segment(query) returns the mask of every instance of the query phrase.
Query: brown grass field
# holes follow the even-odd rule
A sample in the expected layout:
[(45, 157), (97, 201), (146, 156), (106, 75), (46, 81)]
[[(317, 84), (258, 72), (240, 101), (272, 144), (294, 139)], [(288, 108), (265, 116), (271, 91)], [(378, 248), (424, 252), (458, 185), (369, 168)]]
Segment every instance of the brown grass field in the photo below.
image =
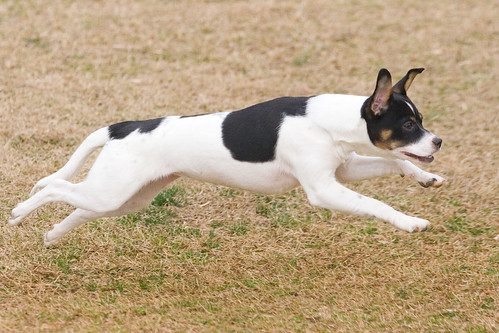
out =
[(0, 331), (225, 332), (493, 332), (498, 330), (499, 242), (493, 239), (498, 232), (498, 104), (499, 5), (493, 1), (290, 1), (8, 1), (0, 0), (0, 221), (6, 221), (14, 205), (27, 197), (32, 186), (40, 178), (60, 168), (87, 134), (103, 125), (125, 120), (236, 109), (278, 96), (318, 94), (324, 92), (371, 94), (379, 68), (388, 67), (397, 80), (410, 68), (422, 66), (428, 69), (414, 81), (410, 95), (425, 116), (425, 126), (444, 138), (444, 148), (427, 168), (448, 178), (446, 187), (425, 189), (409, 179), (396, 176), (350, 184), (358, 191), (378, 198), (405, 212), (429, 219), (433, 223), (428, 231), (409, 235), (377, 220), (346, 215), (310, 207), (301, 188), (279, 196), (266, 196), (182, 179), (161, 194), (147, 210), (124, 217), (98, 220), (80, 227), (54, 247), (44, 248), (41, 236), (70, 212), (69, 206), (54, 203), (35, 212), (19, 227), (0, 226)]

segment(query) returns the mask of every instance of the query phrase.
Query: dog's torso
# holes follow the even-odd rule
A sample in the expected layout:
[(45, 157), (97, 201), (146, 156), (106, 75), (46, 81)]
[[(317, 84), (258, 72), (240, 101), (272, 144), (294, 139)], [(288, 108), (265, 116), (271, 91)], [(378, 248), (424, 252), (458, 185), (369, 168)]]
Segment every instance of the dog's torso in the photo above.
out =
[[(208, 182), (264, 193), (281, 193), (299, 185), (296, 175), (295, 161), (320, 156), (322, 162), (331, 164), (331, 171), (345, 160), (348, 154), (358, 146), (370, 142), (366, 134), (362, 136), (357, 133), (366, 133), (365, 129), (356, 129), (365, 125), (360, 117), (359, 109), (366, 97), (358, 96), (325, 94), (311, 97), (286, 97), (262, 103), (239, 111), (215, 113), (185, 117), (172, 116), (166, 117), (152, 130), (135, 129), (123, 137), (112, 140), (103, 148), (113, 150), (115, 154), (119, 151), (122, 159), (131, 159), (141, 165), (143, 172), (157, 178), (162, 175), (173, 173)], [(120, 126), (130, 126), (126, 122)]]

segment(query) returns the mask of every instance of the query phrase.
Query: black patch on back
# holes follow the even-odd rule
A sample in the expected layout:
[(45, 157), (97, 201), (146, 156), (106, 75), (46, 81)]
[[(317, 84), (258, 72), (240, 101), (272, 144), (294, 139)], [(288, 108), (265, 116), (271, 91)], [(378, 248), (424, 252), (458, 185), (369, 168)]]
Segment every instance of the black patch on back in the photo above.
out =
[(108, 127), (110, 139), (123, 139), (131, 133), (138, 129), (140, 133), (147, 133), (152, 131), (157, 128), (164, 118), (155, 118), (157, 119), (152, 119), (140, 121), (127, 121), (114, 124)]
[[(388, 107), (381, 115), (375, 116), (370, 110), (372, 96), (367, 99), (362, 106), (361, 112), (362, 118), (366, 119), (368, 134), (372, 143), (380, 148), (387, 149), (391, 149), (407, 145), (416, 142), (423, 136), (426, 131), (423, 126), (422, 121), (422, 116), (416, 107), (407, 96), (397, 93), (393, 93), (388, 103)], [(416, 126), (413, 131), (408, 132), (403, 130), (402, 125), (409, 119), (416, 120)], [(390, 130), (391, 134), (388, 139), (384, 139), (381, 134), (385, 130)], [(407, 102), (414, 108), (414, 113), (406, 103)]]
[(275, 149), (278, 137), (279, 128), (285, 116), (305, 116), (307, 102), (310, 97), (282, 97), (276, 99), (257, 104), (241, 110), (232, 112), (227, 115), (222, 124), (222, 137), (225, 147), (230, 151), (233, 158), (240, 161), (251, 162), (268, 162), (273, 160), (275, 156)]

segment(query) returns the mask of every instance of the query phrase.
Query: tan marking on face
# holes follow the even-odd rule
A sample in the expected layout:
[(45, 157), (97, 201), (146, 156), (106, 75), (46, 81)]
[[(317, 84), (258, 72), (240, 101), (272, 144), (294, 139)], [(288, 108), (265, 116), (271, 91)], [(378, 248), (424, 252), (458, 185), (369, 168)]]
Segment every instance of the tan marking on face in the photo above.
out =
[(397, 140), (393, 140), (391, 139), (393, 132), (391, 129), (385, 129), (380, 132), (380, 140), (375, 142), (376, 146), (382, 149), (391, 150), (399, 147), (402, 146), (402, 142)]
[(375, 141), (374, 144), (379, 148), (388, 150), (392, 149), (390, 147), (390, 145), (388, 141)]
[(381, 131), (381, 137), (383, 141), (387, 141), (391, 136), (393, 132), (393, 131), (389, 129), (385, 129)]
[(397, 140), (392, 140), (394, 141), (390, 141), (390, 149), (393, 149), (398, 148), (403, 146), (402, 142)]
[[(388, 150), (392, 150), (399, 147), (403, 146), (402, 142), (397, 140), (391, 140), (389, 139), (385, 140), (376, 141), (374, 146), (377, 146), (379, 148)], [(383, 134), (380, 135), (383, 136)]]

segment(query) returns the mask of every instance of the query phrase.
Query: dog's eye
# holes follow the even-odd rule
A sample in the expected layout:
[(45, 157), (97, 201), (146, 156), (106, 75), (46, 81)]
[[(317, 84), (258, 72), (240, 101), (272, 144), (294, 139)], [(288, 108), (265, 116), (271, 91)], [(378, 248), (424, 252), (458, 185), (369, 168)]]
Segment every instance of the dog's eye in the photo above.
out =
[(403, 125), (403, 129), (407, 131), (410, 131), (414, 129), (415, 125), (414, 121), (410, 120), (406, 121)]

